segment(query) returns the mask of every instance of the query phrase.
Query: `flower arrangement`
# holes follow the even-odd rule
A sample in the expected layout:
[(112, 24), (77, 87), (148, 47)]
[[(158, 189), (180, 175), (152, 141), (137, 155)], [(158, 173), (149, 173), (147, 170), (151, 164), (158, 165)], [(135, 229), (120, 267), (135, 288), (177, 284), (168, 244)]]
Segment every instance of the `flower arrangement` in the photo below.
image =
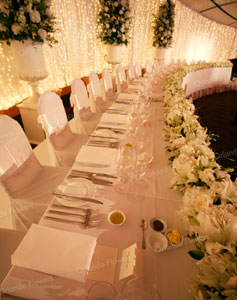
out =
[(192, 103), (192, 99), (185, 97), (182, 87), (182, 83), (183, 79), (189, 72), (193, 72), (203, 68), (220, 67), (230, 66), (230, 63), (202, 63), (202, 64), (183, 66), (175, 70), (167, 79), (164, 86), (165, 127), (166, 137), (168, 144), (167, 150), (170, 154), (170, 159), (173, 171), (173, 188), (179, 190), (183, 195), (183, 199), (181, 208), (179, 212), (189, 232), (190, 236), (194, 237), (196, 245), (196, 250), (190, 251), (189, 254), (196, 259), (199, 270), (194, 286), (197, 295), (196, 300), (212, 299), (221, 300), (233, 300), (237, 298), (237, 182), (232, 182), (228, 173), (231, 170), (224, 170), (216, 161), (214, 152), (210, 148), (210, 136), (207, 135), (206, 129), (201, 126), (195, 113), (195, 109)]
[(174, 13), (175, 5), (171, 0), (167, 0), (165, 3), (160, 5), (158, 13), (159, 14), (153, 15), (155, 19), (153, 28), (154, 32), (153, 45), (155, 47), (166, 48), (170, 46), (172, 42), (172, 36), (174, 28)]
[(34, 42), (47, 42), (50, 44), (58, 42), (53, 38), (51, 34), (55, 31), (54, 27), (55, 23), (55, 17), (51, 14), (50, 10), (51, 0), (1, 0), (0, 7), (0, 41), (5, 41), (9, 46), (12, 41), (16, 40), (22, 42), (28, 39), (32, 40)]
[(130, 25), (130, 19), (129, 0), (119, 0), (115, 1), (111, 0), (100, 0), (101, 9), (98, 15), (98, 37), (103, 43), (108, 44), (115, 45), (128, 44), (128, 33)]

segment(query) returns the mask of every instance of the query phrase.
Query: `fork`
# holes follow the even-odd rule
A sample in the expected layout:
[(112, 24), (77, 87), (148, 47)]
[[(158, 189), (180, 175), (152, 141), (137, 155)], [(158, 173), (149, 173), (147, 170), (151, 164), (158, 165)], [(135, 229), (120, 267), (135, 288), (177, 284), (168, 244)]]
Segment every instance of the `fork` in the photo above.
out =
[(104, 147), (111, 148), (118, 148), (119, 144), (118, 142), (114, 142), (98, 141), (90, 141), (88, 144), (88, 146)]

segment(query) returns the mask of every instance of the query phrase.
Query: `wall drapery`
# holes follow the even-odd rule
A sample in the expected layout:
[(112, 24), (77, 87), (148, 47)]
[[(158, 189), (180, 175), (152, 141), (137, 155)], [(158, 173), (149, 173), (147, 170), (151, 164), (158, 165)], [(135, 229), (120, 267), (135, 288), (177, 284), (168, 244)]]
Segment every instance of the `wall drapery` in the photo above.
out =
[[(54, 90), (71, 84), (74, 78), (88, 75), (92, 71), (96, 71), (100, 72), (103, 68), (110, 66), (104, 61), (105, 49), (104, 45), (100, 41), (96, 39), (97, 32), (96, 17), (99, 10), (99, 0), (53, 0), (52, 10), (57, 20), (57, 26), (58, 30), (55, 36), (60, 42), (52, 47), (45, 45), (44, 48), (46, 63), (49, 74), (47, 78), (40, 83), (39, 90), (41, 93), (47, 90)], [(234, 56), (234, 51), (237, 47), (237, 34), (235, 29), (222, 25), (218, 24), (203, 17), (181, 4), (179, 1), (175, 0), (176, 5), (175, 12), (175, 21), (174, 40), (172, 48), (167, 53), (166, 60), (175, 59), (185, 59), (189, 62), (193, 60), (219, 61), (223, 61)], [(132, 15), (132, 24), (130, 32), (130, 42), (128, 47), (123, 46), (123, 59), (122, 64), (126, 65), (131, 61), (138, 61), (144, 66), (147, 59), (154, 60), (155, 50), (152, 46), (152, 13), (156, 12), (161, 1), (153, 0), (130, 0), (131, 11)], [(31, 94), (31, 90), (27, 83), (18, 79), (14, 74), (14, 67), (11, 48), (3, 45), (0, 49), (0, 83), (1, 87), (0, 100), (0, 110), (9, 108), (17, 103)]]

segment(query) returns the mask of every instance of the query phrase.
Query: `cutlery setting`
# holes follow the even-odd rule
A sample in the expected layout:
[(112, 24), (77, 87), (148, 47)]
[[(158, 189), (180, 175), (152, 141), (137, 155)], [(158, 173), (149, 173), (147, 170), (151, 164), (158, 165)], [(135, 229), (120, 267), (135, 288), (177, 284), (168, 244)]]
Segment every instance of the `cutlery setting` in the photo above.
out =
[(92, 178), (99, 177), (104, 177), (116, 179), (117, 178), (116, 176), (104, 173), (93, 172), (81, 170), (77, 170), (73, 169), (72, 168), (71, 173), (78, 174), (87, 175), (87, 176)]
[[(54, 208), (56, 206), (57, 210), (55, 209), (50, 209), (46, 212), (55, 216), (46, 215), (44, 218), (50, 220), (58, 222), (67, 223), (78, 225), (83, 225), (88, 229), (96, 226), (102, 221), (100, 220), (93, 219), (93, 218), (96, 214), (98, 210), (88, 209), (80, 209), (86, 213), (84, 214), (78, 214), (74, 212), (73, 213), (69, 212), (62, 211), (58, 210), (59, 206), (54, 205), (53, 204)], [(65, 217), (80, 217), (84, 220), (73, 220), (62, 218)]]
[(120, 128), (114, 128), (103, 126), (99, 126), (95, 129), (99, 129), (97, 130), (102, 129), (108, 129), (116, 133), (118, 133), (122, 134), (126, 132), (126, 129)]
[(71, 171), (71, 172), (68, 176), (68, 178), (84, 178), (89, 180), (95, 184), (97, 185), (110, 186), (114, 183), (113, 182), (108, 180), (92, 176), (91, 174), (87, 174), (79, 173)]
[(88, 144), (88, 146), (104, 147), (109, 148), (117, 148), (119, 147), (119, 143), (118, 141), (114, 142), (107, 141), (103, 140), (104, 141), (96, 140), (91, 140)]
[(77, 200), (88, 202), (90, 202), (98, 204), (103, 204), (103, 202), (95, 199), (83, 197), (81, 197), (73, 195), (60, 193), (55, 192), (52, 194), (56, 196), (56, 197), (70, 201), (74, 201), (75, 202)]

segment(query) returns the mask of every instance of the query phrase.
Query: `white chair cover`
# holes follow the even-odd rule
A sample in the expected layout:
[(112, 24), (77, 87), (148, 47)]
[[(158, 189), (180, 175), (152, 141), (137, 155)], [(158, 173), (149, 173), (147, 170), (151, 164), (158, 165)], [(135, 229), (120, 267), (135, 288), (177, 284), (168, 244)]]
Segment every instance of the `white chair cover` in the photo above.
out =
[(103, 97), (102, 96), (102, 92), (100, 82), (98, 75), (94, 72), (91, 72), (89, 75), (90, 89), (91, 95), (94, 101), (96, 108), (97, 112), (105, 112), (108, 107), (112, 104), (110, 101), (104, 101)]
[(152, 72), (153, 68), (152, 70), (152, 65), (150, 61), (148, 59), (145, 67), (145, 72), (148, 73), (152, 73)]
[(46, 135), (50, 142), (54, 151), (56, 158), (57, 164), (60, 166), (66, 166), (70, 167), (74, 162), (76, 156), (82, 145), (86, 143), (88, 138), (84, 135), (74, 134), (71, 130), (68, 123), (66, 114), (61, 98), (56, 94), (52, 92), (47, 92), (40, 96), (38, 104), (39, 108), (39, 121), (45, 131)]
[(25, 234), (25, 233), (14, 230), (0, 228), (0, 243), (1, 247), (0, 266), (1, 266), (0, 271), (0, 285), (3, 280), (9, 271), (12, 265), (11, 262), (11, 256), (15, 251), (21, 242)]
[[(147, 79), (145, 78), (139, 77), (141, 78), (136, 78), (135, 69), (133, 64), (131, 63), (129, 63), (128, 68), (128, 76), (130, 84), (141, 84), (146, 85)], [(141, 65), (140, 67), (140, 74), (141, 72)]]
[(71, 89), (71, 93), (70, 100), (71, 104), (74, 108), (74, 117), (76, 120), (77, 133), (89, 134), (94, 130), (99, 121), (101, 117), (101, 113), (93, 113), (90, 108), (89, 103), (88, 93), (85, 85), (83, 81), (82, 80), (77, 78), (72, 82)]
[(124, 68), (122, 65), (119, 65), (116, 71), (117, 71), (117, 87), (118, 93), (121, 93), (121, 91), (126, 93), (126, 90), (129, 90), (134, 92), (134, 93), (138, 92), (142, 90), (142, 86), (140, 85), (134, 85), (132, 84), (128, 85)]
[(112, 77), (110, 73), (109, 69), (103, 69), (102, 74), (103, 83), (105, 92), (106, 100), (110, 100), (112, 101), (116, 99), (117, 97), (113, 89)]
[(66, 175), (69, 169), (61, 169), (53, 167), (42, 166), (36, 158), (26, 137), (20, 125), (14, 120), (7, 116), (0, 115), (0, 168), (1, 172), (0, 177), (0, 182), (10, 196), (13, 224), (14, 228), (20, 231), (26, 231), (32, 223), (37, 223), (40, 219), (45, 210), (52, 198), (52, 193), (61, 182)]

